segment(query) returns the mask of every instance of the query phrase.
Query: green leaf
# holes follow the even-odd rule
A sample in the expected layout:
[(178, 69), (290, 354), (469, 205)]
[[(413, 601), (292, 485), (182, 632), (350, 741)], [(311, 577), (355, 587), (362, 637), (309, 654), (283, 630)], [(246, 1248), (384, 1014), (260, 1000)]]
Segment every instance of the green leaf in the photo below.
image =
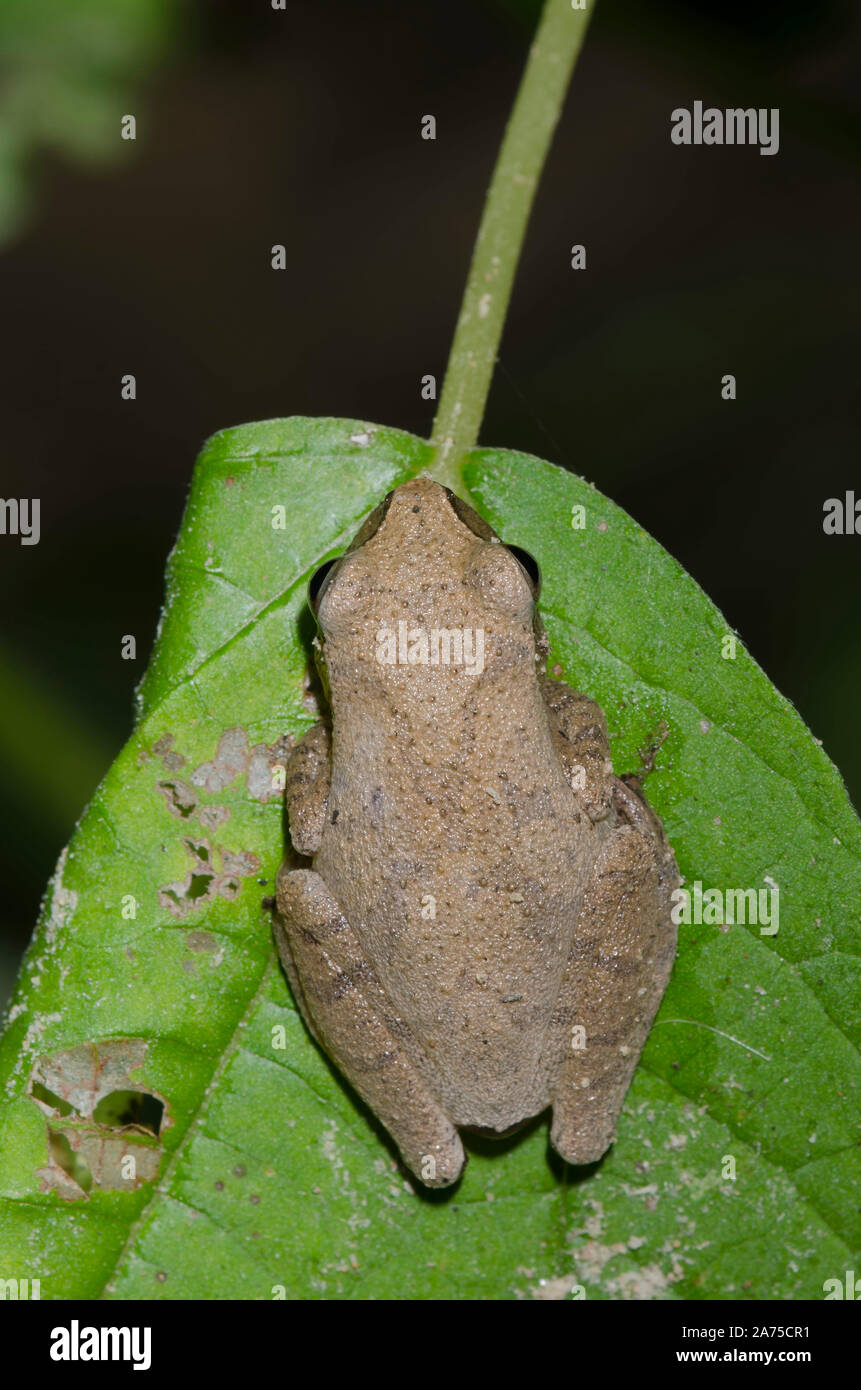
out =
[[(579, 1282), (591, 1298), (817, 1298), (854, 1263), (859, 1231), (857, 969), (861, 831), (835, 768), (740, 644), (730, 658), (725, 621), (680, 567), (624, 513), (581, 480), (534, 458), (494, 449), (472, 452), (464, 476), (476, 504), (503, 537), (534, 552), (545, 574), (542, 605), (555, 664), (606, 709), (617, 771), (637, 771), (652, 748), (646, 791), (663, 819), (686, 880), (719, 889), (779, 887), (779, 929), (682, 925), (675, 973), (625, 1105), (616, 1145), (597, 1170), (567, 1170), (548, 1154), (545, 1119), (497, 1147), (473, 1143), (464, 1182), (453, 1192), (426, 1194), (409, 1184), (385, 1135), (307, 1035), (276, 960), (268, 908), (284, 838), (278, 774), (287, 742), (316, 718), (305, 679), (311, 627), (304, 596), (309, 573), (347, 541), (384, 492), (431, 465), (429, 446), (406, 434), (355, 421), (286, 419), (221, 432), (204, 448), (168, 576), (167, 601), (134, 732), (88, 808), (51, 884), (0, 1043), (0, 1277), (40, 1278), (42, 1297), (197, 1298), (414, 1298), (567, 1298)], [(586, 508), (583, 529), (571, 526), (576, 504)]]
[(35, 154), (47, 148), (84, 163), (130, 158), (133, 148), (120, 138), (120, 117), (131, 109), (146, 121), (148, 112), (135, 105), (138, 82), (184, 28), (180, 10), (169, 0), (74, 0), (72, 4), (66, 0), (4, 0), (0, 8), (0, 51), (4, 81), (0, 90), (0, 242), (19, 232), (30, 209), (31, 197), (28, 185)]

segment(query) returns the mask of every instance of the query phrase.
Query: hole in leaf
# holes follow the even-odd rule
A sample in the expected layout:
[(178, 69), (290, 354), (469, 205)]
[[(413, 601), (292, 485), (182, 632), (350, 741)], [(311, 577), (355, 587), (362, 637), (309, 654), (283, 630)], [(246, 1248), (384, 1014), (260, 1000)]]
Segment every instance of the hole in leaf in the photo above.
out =
[(49, 1147), (52, 1159), (84, 1192), (89, 1192), (93, 1184), (91, 1171), (80, 1155), (73, 1150), (67, 1137), (49, 1127)]
[(186, 899), (193, 902), (205, 896), (209, 890), (211, 884), (214, 877), (213, 873), (191, 874), (189, 885), (185, 895)]
[(196, 808), (197, 800), (195, 793), (183, 783), (178, 781), (167, 781), (158, 783), (158, 788), (164, 795), (169, 808), (175, 814), (182, 818), (188, 819)]
[(67, 1116), (76, 1112), (71, 1104), (57, 1095), (39, 1082), (34, 1082), (31, 1087), (30, 1093), (34, 1098), (51, 1107), (62, 1116)]
[(94, 1109), (92, 1118), (96, 1123), (115, 1128), (121, 1128), (131, 1124), (146, 1129), (158, 1137), (164, 1113), (164, 1104), (151, 1094), (138, 1091), (118, 1091), (111, 1092), (100, 1100)]

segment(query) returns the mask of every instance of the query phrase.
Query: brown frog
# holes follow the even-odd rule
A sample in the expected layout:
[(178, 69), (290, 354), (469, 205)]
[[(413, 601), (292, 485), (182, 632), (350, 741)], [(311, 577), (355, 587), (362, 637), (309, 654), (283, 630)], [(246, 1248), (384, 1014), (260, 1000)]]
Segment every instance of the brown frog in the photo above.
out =
[(311, 729), (293, 749), (286, 773), (291, 842), (313, 865), (297, 869), (289, 859), (278, 873), (276, 935), (285, 970), (312, 1034), (389, 1131), (410, 1171), (429, 1187), (452, 1184), (466, 1163), (458, 1128), (503, 1135), (552, 1105), (551, 1144), (572, 1165), (597, 1162), (614, 1140), (617, 1117), (670, 973), (677, 941), (669, 903), (679, 875), (660, 822), (639, 794), (613, 774), (603, 713), (595, 703), (544, 673), (547, 644), (535, 613), (537, 574), (529, 557), (504, 545), (478, 514), (438, 483), (422, 476), (395, 489), (368, 518), (345, 555), (314, 576), (311, 593), (321, 635), (316, 641), (332, 719)]

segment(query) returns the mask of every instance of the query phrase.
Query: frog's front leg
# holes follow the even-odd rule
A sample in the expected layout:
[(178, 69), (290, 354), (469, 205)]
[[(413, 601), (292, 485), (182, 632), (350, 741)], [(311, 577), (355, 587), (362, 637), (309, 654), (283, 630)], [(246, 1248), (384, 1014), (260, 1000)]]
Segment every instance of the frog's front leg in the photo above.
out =
[(291, 840), (298, 853), (312, 856), (320, 847), (327, 814), (331, 772), (330, 734), (327, 725), (321, 721), (307, 730), (288, 755), (286, 770), (285, 787)]
[(426, 1185), (440, 1187), (454, 1183), (464, 1167), (465, 1156), (457, 1131), (422, 1081), (401, 1045), (407, 1027), (396, 1015), (356, 937), (321, 877), (312, 870), (283, 868), (277, 879), (277, 903), (282, 923), (275, 922), (276, 940), (289, 977), (298, 981), (300, 1005), (317, 1040), (390, 1133), (409, 1169)]
[(546, 1043), (553, 1117), (551, 1138), (554, 1148), (571, 1164), (588, 1164), (601, 1158), (615, 1138), (617, 1120), (638, 1059), (669, 979), (676, 948), (677, 931), (671, 917), (671, 894), (679, 881), (678, 870), (659, 822), (642, 800), (619, 779), (614, 779), (612, 798), (613, 827), (607, 826), (584, 898), (557, 1005)]

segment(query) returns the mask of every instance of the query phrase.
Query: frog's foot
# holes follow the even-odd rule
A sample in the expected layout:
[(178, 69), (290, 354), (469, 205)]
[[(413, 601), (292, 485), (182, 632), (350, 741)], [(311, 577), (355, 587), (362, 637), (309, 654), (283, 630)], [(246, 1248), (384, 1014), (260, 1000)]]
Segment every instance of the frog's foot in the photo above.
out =
[(408, 1168), (425, 1186), (445, 1187), (458, 1180), (466, 1160), (459, 1135), (418, 1074), (401, 1045), (407, 1026), (398, 1018), (349, 925), (321, 877), (314, 870), (301, 869), (280, 873), (276, 897), (281, 921), (276, 920), (275, 931), (279, 951), (311, 1031), (334, 1062), (391, 1134)]
[(553, 1080), (549, 1091), (554, 1109), (550, 1141), (563, 1158), (573, 1164), (588, 1164), (601, 1158), (615, 1138), (617, 1119), (648, 1032), (667, 985), (675, 953), (677, 931), (670, 914), (670, 895), (678, 883), (678, 872), (663, 833), (653, 830), (654, 816), (628, 788), (617, 784), (613, 792), (614, 809), (620, 823), (607, 835), (588, 886), (547, 1041), (547, 1065)]
[(604, 714), (595, 702), (576, 692), (564, 682), (545, 676), (540, 681), (542, 694), (547, 707), (554, 744), (570, 786), (575, 790), (593, 823), (606, 818), (611, 812), (614, 781)]

